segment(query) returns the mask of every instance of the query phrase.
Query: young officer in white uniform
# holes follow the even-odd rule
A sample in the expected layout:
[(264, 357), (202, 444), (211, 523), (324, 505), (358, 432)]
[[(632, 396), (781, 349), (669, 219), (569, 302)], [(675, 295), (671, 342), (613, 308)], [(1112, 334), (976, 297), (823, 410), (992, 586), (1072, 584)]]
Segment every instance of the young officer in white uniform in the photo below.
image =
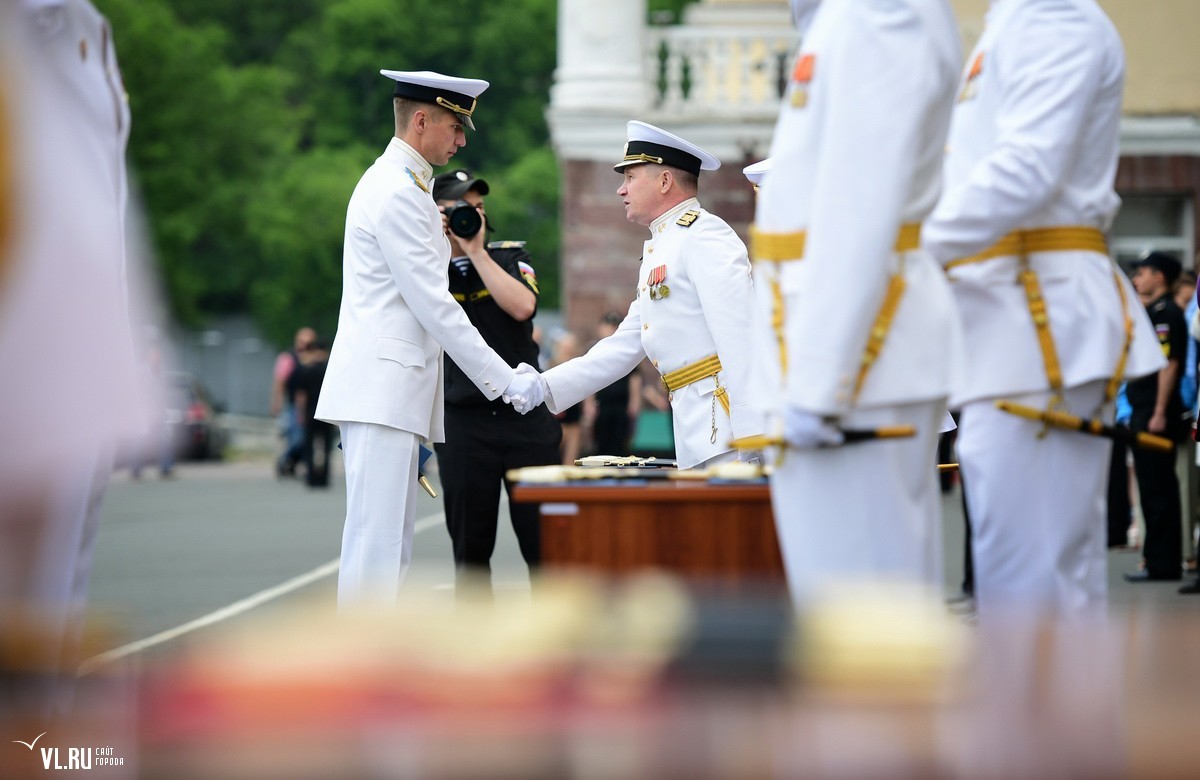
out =
[[(773, 509), (790, 588), (796, 598), (845, 579), (891, 579), (940, 585), (940, 513), (933, 454), (959, 360), (960, 334), (949, 287), (939, 266), (917, 246), (920, 224), (935, 205), (939, 192), (943, 148), (961, 58), (956, 23), (945, 0), (794, 2), (797, 19), (809, 20), (782, 105), (771, 150), (772, 165), (760, 188), (752, 247), (758, 285), (768, 273), (777, 279), (774, 293), (760, 296), (770, 331), (758, 340), (761, 357), (785, 384), (771, 413), (789, 446), (780, 455), (771, 481)], [(875, 428), (895, 425), (915, 426), (914, 438), (841, 445), (841, 428)]]
[(1104, 236), (1120, 204), (1113, 187), (1125, 59), (1117, 32), (1094, 0), (1006, 0), (992, 4), (984, 33), (968, 60), (959, 89), (946, 155), (944, 196), (922, 232), (924, 246), (946, 267), (965, 327), (968, 362), (965, 381), (952, 403), (962, 406), (958, 449), (970, 502), (977, 602), (982, 616), (1002, 607), (1045, 609), (1058, 614), (1103, 613), (1106, 597), (1105, 492), (1110, 444), (1106, 440), (1043, 426), (995, 408), (1001, 398), (1045, 410), (1049, 405), (1084, 417), (1111, 415), (1111, 378), (1144, 376), (1162, 366), (1162, 357), (1143, 310), (1124, 275), (1109, 260)]
[(618, 330), (595, 345), (588, 353), (547, 371), (543, 376), (548, 388), (547, 403), (552, 412), (566, 409), (627, 374), (647, 356), (662, 375), (670, 395), (677, 463), (680, 468), (703, 467), (738, 458), (729, 443), (735, 438), (763, 433), (751, 375), (750, 324), (753, 289), (745, 246), (726, 222), (703, 209), (696, 197), (696, 182), (701, 170), (716, 170), (721, 163), (708, 152), (673, 134), (643, 122), (632, 121), (627, 124), (627, 142), (622, 160), (613, 167), (625, 177), (617, 193), (624, 201), (627, 219), (650, 228), (650, 235), (644, 244), (636, 296)]
[(419, 436), (443, 441), (443, 347), (488, 400), (506, 394), (535, 405), (541, 401), (541, 387), (531, 366), (515, 371), (488, 346), (448, 290), (449, 245), (441, 215), (431, 195), (432, 165), (444, 165), (466, 141), (463, 126), (474, 128), (471, 118), (477, 96), (487, 88), (487, 81), (450, 77), (430, 72), (384, 71), (380, 72), (395, 81), (396, 136), (360, 180), (349, 202), (345, 239), (343, 293), (338, 327), (315, 417), (341, 426), (347, 482), (347, 514), (343, 539), (338, 597), (341, 607), (364, 601), (392, 603), (411, 560)]

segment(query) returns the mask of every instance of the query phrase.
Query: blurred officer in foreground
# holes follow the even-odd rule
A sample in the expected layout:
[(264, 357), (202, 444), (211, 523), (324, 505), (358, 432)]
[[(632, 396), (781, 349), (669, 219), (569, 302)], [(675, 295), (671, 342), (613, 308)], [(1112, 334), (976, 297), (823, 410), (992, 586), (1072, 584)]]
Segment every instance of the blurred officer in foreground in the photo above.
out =
[[(934, 207), (939, 191), (941, 162), (960, 57), (956, 22), (945, 0), (793, 4), (798, 20), (809, 22), (788, 84), (758, 199), (752, 253), (768, 330), (758, 341), (766, 371), (783, 379), (769, 410), (786, 441), (771, 480), (772, 501), (789, 585), (796, 598), (845, 579), (889, 579), (940, 586), (940, 501), (933, 459), (961, 349), (952, 296), (940, 267), (918, 247), (920, 223)], [(843, 445), (842, 429), (871, 429), (903, 425), (915, 427), (915, 437)], [(773, 290), (761, 286), (768, 273)]]
[[(25, 0), (0, 4), (0, 247), (0, 425), (7, 443), (0, 451), (0, 607), (28, 607), (56, 645), (40, 661), (50, 670), (69, 656), (86, 603), (96, 531), (116, 447), (149, 434), (144, 400), (147, 396), (135, 355), (129, 320), (126, 251), (126, 147), (131, 119), (109, 24), (87, 0)], [(17, 626), (7, 623), (1, 631), (10, 639), (21, 636)], [(58, 697), (55, 708), (70, 704)]]
[(645, 356), (652, 360), (670, 394), (678, 468), (704, 467), (738, 459), (730, 440), (762, 433), (751, 373), (749, 313), (753, 304), (753, 289), (745, 246), (724, 220), (703, 209), (696, 197), (700, 170), (716, 170), (721, 163), (708, 152), (677, 136), (643, 122), (630, 121), (623, 157), (614, 167), (624, 178), (616, 194), (623, 199), (627, 220), (648, 227), (651, 233), (644, 245), (636, 297), (615, 333), (601, 340), (584, 355), (547, 371), (543, 376), (548, 387), (547, 402), (553, 412), (567, 408), (633, 371)]
[(433, 165), (444, 165), (466, 142), (464, 128), (472, 128), (477, 96), (487, 88), (487, 81), (444, 76), (432, 72), (380, 71), (394, 82), (395, 138), (360, 180), (349, 202), (345, 235), (343, 293), (338, 327), (315, 417), (340, 426), (347, 482), (347, 515), (343, 538), (338, 599), (343, 607), (365, 601), (392, 603), (411, 562), (419, 438), (443, 439), (442, 348), (487, 399), (504, 394), (535, 406), (541, 399), (541, 388), (531, 365), (515, 371), (483, 339), (449, 292), (447, 270), (451, 253), (441, 215), (430, 191)]
[[(460, 584), (475, 584), (490, 588), (490, 560), (496, 541), (501, 484), (509, 493), (509, 515), (524, 559), (532, 572), (540, 563), (540, 506), (511, 501), (511, 484), (503, 477), (508, 469), (558, 463), (561, 425), (544, 405), (522, 416), (501, 399), (487, 398), (451, 359), (445, 366), (445, 442), (436, 445), (446, 518)], [(510, 365), (536, 365), (539, 349), (532, 336), (538, 297), (537, 279), (524, 241), (501, 241), (485, 244), (488, 229), (483, 205), (490, 186), (464, 169), (434, 176), (432, 194), (446, 218), (451, 251), (449, 289), (481, 336)]]
[(973, 534), (975, 591), (981, 619), (1007, 607), (1042, 610), (1057, 615), (1104, 615), (1106, 596), (1106, 550), (1104, 505), (1110, 448), (1108, 440), (1054, 428), (996, 407), (1000, 399), (1039, 411), (1050, 409), (1111, 421), (1113, 399), (1120, 381), (1158, 371), (1164, 361), (1148, 319), (1125, 275), (1109, 259), (1105, 236), (1120, 203), (1112, 188), (1118, 159), (1118, 133), (1125, 62), (1117, 31), (1094, 0), (1012, 0), (992, 5), (985, 29), (967, 63), (958, 90), (945, 161), (945, 192), (922, 232), (922, 243), (947, 270), (965, 329), (967, 368), (951, 406), (961, 409), (958, 450), (968, 493)]

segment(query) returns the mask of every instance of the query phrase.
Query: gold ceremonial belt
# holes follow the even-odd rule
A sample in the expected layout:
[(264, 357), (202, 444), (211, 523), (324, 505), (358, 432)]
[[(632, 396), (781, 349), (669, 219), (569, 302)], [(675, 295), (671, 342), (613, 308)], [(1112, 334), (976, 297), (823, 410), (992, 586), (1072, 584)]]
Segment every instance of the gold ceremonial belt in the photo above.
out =
[(1022, 257), (1035, 252), (1080, 251), (1092, 251), (1107, 255), (1108, 249), (1104, 234), (1096, 228), (1076, 226), (1062, 226), (1013, 231), (1003, 237), (993, 246), (978, 254), (953, 260), (945, 266), (947, 270), (958, 266), (986, 261), (994, 258), (1009, 256)]
[(461, 302), (469, 300), (473, 302), (486, 298), (490, 296), (490, 291), (486, 289), (475, 291), (468, 294), (458, 293), (452, 293), (453, 298), (457, 301)]
[[(759, 231), (752, 227), (751, 232), (752, 257), (756, 260), (775, 262), (802, 260), (805, 253), (807, 230), (785, 233), (771, 233)], [(900, 228), (893, 249), (897, 252), (904, 252), (914, 250), (919, 247), (921, 223), (905, 223)]]
[(680, 389), (702, 379), (716, 375), (723, 369), (718, 355), (714, 354), (689, 365), (662, 375), (661, 380), (665, 389), (670, 392)]

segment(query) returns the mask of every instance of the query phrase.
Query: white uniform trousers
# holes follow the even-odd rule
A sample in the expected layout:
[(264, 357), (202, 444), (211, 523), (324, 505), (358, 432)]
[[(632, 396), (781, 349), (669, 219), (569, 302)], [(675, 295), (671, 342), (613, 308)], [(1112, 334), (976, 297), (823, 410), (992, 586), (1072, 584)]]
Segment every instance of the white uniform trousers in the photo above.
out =
[[(963, 405), (957, 445), (971, 519), (976, 601), (982, 619), (995, 612), (1012, 610), (1045, 611), (1059, 615), (1103, 616), (1106, 600), (1106, 494), (1111, 441), (1077, 432), (1051, 429), (1040, 439), (1041, 424), (996, 409), (992, 398)], [(1093, 381), (1065, 391), (1066, 408), (1072, 413), (1089, 417), (1102, 399), (1105, 381)], [(1006, 399), (1041, 409), (1046, 406), (1050, 394), (1041, 392)]]
[(917, 430), (915, 437), (850, 444), (835, 448), (785, 451), (771, 478), (771, 496), (780, 547), (792, 598), (798, 602), (817, 592), (842, 583), (870, 581), (903, 581), (941, 589), (941, 514), (935, 455), (940, 425), (945, 412), (945, 399), (856, 411), (841, 420), (846, 429), (912, 424)]
[(413, 433), (377, 424), (346, 422), (340, 424), (347, 489), (347, 513), (343, 535), (338, 586), (338, 604), (340, 608), (364, 604), (393, 604), (411, 562), (416, 506), (416, 473), (418, 461), (418, 437)]

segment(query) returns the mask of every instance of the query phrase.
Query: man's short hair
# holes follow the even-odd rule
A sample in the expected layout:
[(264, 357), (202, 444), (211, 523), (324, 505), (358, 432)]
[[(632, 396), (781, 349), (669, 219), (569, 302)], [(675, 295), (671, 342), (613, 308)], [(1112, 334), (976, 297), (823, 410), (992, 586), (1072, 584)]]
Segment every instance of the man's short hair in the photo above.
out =
[(451, 111), (435, 104), (425, 102), (402, 97), (393, 97), (393, 103), (396, 129), (402, 131), (406, 130), (414, 115), (417, 110), (424, 110), (431, 116), (436, 116), (440, 113), (454, 114)]
[(695, 194), (698, 190), (698, 175), (678, 168), (670, 168), (675, 178), (682, 190), (691, 194)]

